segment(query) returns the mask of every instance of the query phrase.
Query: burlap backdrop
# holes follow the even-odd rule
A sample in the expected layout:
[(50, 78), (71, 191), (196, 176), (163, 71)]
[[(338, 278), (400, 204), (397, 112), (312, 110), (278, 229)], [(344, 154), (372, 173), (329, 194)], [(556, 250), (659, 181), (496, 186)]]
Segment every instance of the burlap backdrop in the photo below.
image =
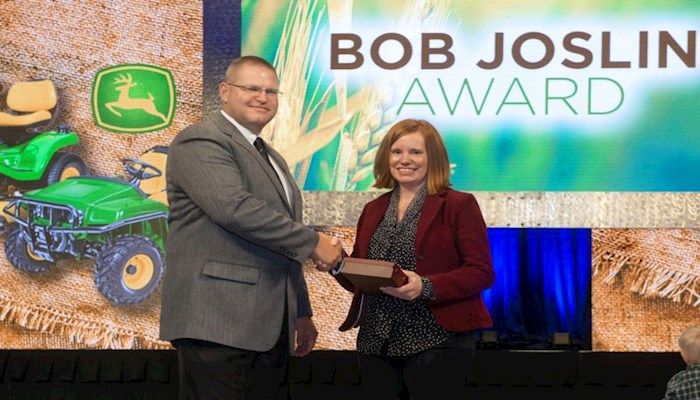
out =
[[(182, 128), (201, 119), (202, 85), (202, 1), (183, 2), (138, 0), (99, 2), (61, 2), (35, 1), (3, 1), (0, 7), (0, 24), (2, 31), (0, 38), (0, 97), (2, 110), (8, 88), (15, 82), (40, 78), (51, 79), (59, 91), (58, 122), (68, 122), (80, 136), (81, 142), (75, 150), (87, 163), (92, 173), (111, 176), (121, 172), (121, 158), (137, 156), (154, 145), (167, 144)], [(166, 347), (167, 343), (157, 342), (160, 302), (158, 293), (142, 304), (125, 307), (115, 307), (98, 293), (92, 279), (92, 262), (61, 262), (57, 268), (44, 274), (27, 274), (18, 272), (4, 258), (4, 248), (0, 249), (0, 318), (8, 329), (0, 329), (0, 339), (3, 348), (71, 348), (78, 347), (143, 348)], [(125, 63), (151, 64), (170, 69), (174, 76), (177, 92), (176, 118), (168, 129), (148, 134), (132, 135), (110, 133), (97, 128), (92, 122), (90, 95), (95, 72), (101, 68)], [(34, 335), (18, 334), (18, 326), (38, 333)]]
[(685, 328), (700, 321), (700, 230), (684, 229), (597, 229), (592, 232), (593, 250), (592, 314), (593, 336), (593, 349), (599, 351), (677, 351), (676, 340)]

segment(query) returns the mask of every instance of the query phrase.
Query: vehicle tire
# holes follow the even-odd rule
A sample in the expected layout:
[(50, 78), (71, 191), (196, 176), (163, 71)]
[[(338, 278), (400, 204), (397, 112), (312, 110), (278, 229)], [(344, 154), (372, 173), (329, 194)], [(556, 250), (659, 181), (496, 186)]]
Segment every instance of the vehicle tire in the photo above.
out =
[(153, 241), (147, 238), (138, 236), (121, 236), (113, 240), (101, 254), (96, 258), (94, 275), (95, 283), (100, 293), (118, 305), (125, 305), (138, 303), (143, 301), (153, 293), (161, 279), (164, 271), (164, 262), (158, 247)]
[(5, 249), (6, 257), (14, 267), (22, 271), (37, 273), (44, 272), (54, 265), (55, 263), (44, 259), (32, 252), (27, 241), (22, 237), (20, 227), (14, 227), (7, 236), (5, 242)]
[(46, 186), (71, 177), (78, 176), (83, 176), (88, 174), (88, 169), (86, 165), (78, 155), (68, 152), (57, 152), (56, 154), (48, 166), (44, 182)]

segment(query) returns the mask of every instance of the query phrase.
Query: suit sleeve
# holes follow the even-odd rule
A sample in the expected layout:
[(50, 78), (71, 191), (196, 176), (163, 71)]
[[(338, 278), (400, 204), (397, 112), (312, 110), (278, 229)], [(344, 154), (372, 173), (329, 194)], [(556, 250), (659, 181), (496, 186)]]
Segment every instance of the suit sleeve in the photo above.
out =
[(242, 181), (239, 168), (227, 143), (199, 135), (195, 132), (190, 132), (174, 143), (169, 150), (169, 181), (180, 188), (205, 215), (222, 228), (249, 241), (301, 263), (305, 261), (314, 250), (318, 241), (318, 234), (311, 229), (274, 209), (246, 189)]
[(304, 277), (303, 268), (299, 274), (299, 280), (297, 296), (297, 317), (311, 317), (313, 314), (308, 291), (308, 287)]
[(465, 298), (478, 294), (492, 286), (495, 278), (485, 224), (479, 207), (473, 195), (467, 194), (457, 207), (454, 225), (455, 244), (460, 262), (459, 267), (447, 272), (427, 275), (433, 286), (435, 297), (434, 303)]

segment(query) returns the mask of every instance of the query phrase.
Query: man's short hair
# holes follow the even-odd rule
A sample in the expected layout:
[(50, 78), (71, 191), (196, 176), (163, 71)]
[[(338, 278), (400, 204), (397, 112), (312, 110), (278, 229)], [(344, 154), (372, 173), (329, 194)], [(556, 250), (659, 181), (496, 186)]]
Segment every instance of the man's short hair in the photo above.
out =
[(700, 364), (700, 325), (694, 325), (685, 330), (681, 335), (678, 340), (679, 347), (686, 357), (689, 365)]
[(224, 80), (227, 80), (233, 76), (238, 68), (243, 65), (250, 65), (263, 67), (267, 68), (276, 74), (276, 71), (273, 65), (266, 60), (260, 57), (251, 55), (245, 55), (247, 56), (242, 56), (235, 59), (230, 63), (226, 71), (224, 78)]

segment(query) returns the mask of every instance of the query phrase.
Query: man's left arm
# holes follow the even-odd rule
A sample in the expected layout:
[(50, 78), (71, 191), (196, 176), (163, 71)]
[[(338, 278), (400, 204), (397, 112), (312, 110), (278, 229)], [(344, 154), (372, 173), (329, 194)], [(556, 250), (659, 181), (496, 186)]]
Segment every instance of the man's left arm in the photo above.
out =
[(303, 316), (310, 317), (313, 315), (309, 297), (308, 288), (304, 276), (303, 272), (303, 268), (301, 268), (299, 274), (299, 281), (297, 287), (297, 316), (301, 317)]
[(299, 276), (299, 280), (297, 300), (297, 318), (294, 325), (296, 345), (295, 346), (294, 356), (301, 357), (310, 353), (313, 349), (315, 345), (318, 333), (316, 328), (312, 320), (312, 311), (307, 286), (302, 269)]

